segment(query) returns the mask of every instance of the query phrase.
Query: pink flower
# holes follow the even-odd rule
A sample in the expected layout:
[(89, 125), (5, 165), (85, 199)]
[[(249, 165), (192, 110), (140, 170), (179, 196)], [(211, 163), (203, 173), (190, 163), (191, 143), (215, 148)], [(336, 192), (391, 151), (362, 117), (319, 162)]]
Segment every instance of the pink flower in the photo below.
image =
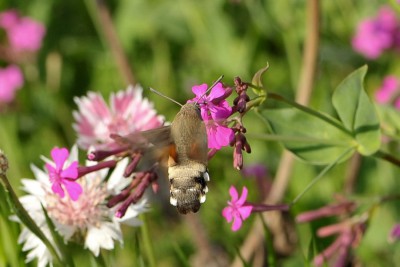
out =
[(375, 97), (378, 103), (385, 104), (386, 104), (392, 101), (394, 99), (392, 99), (396, 92), (400, 89), (399, 85), (400, 85), (399, 81), (395, 76), (391, 75), (390, 76), (386, 76), (383, 81), (381, 88), (375, 93)]
[(395, 224), (397, 225), (394, 225), (392, 229), (389, 237), (389, 241), (393, 242), (396, 241), (400, 240), (400, 224)]
[(17, 11), (13, 10), (9, 10), (2, 13), (0, 13), (0, 27), (3, 27), (6, 31), (8, 38), (11, 47), (18, 51), (29, 51), (34, 52), (40, 49), (42, 44), (42, 40), (45, 34), (45, 30), (44, 25), (28, 17), (20, 17)]
[(242, 194), (239, 199), (238, 193), (235, 187), (231, 185), (229, 192), (231, 196), (231, 201), (228, 201), (228, 207), (223, 208), (222, 214), (229, 223), (233, 220), (232, 231), (236, 231), (240, 229), (243, 220), (247, 219), (250, 215), (253, 207), (245, 204), (248, 192), (247, 188), (243, 186)]
[(233, 130), (224, 125), (224, 120), (228, 118), (232, 113), (232, 109), (225, 99), (232, 92), (225, 89), (221, 83), (217, 83), (211, 90), (210, 95), (204, 95), (208, 87), (207, 84), (196, 85), (192, 87), (192, 92), (197, 96), (187, 102), (191, 103), (196, 102), (200, 105), (202, 119), (204, 120), (206, 125), (208, 138), (208, 147), (211, 148), (219, 149), (224, 146), (227, 146), (233, 138), (234, 133)]
[(110, 147), (115, 142), (110, 138), (110, 134), (116, 134), (124, 136), (136, 131), (142, 131), (160, 127), (163, 123), (163, 117), (157, 115), (151, 103), (146, 99), (142, 97), (142, 89), (139, 85), (134, 88), (130, 86), (124, 91), (120, 91), (115, 94), (111, 94), (110, 99), (110, 109), (100, 94), (89, 91), (88, 96), (74, 99), (79, 109), (73, 113), (76, 122), (73, 126), (78, 135), (78, 145), (82, 148), (87, 150), (91, 145), (98, 149)]
[(0, 69), (0, 102), (4, 102), (6, 103), (10, 102), (14, 99), (16, 90), (20, 89), (22, 87), (23, 83), (23, 78), (21, 70), (15, 65), (11, 65), (3, 69)]
[(60, 148), (54, 147), (51, 152), (51, 156), (54, 162), (53, 164), (47, 163), (45, 165), (50, 177), (50, 181), (52, 184), (52, 191), (57, 194), (62, 198), (64, 197), (64, 189), (66, 189), (72, 200), (76, 201), (79, 197), (82, 192), (82, 187), (75, 181), (78, 177), (78, 162), (74, 161), (68, 166), (64, 166), (69, 156), (69, 151), (65, 148)]
[(373, 59), (378, 58), (384, 50), (388, 49), (394, 46), (398, 42), (399, 32), (399, 21), (397, 18), (395, 11), (394, 11), (388, 7), (382, 7), (379, 11), (377, 17), (373, 18), (366, 19), (360, 22), (357, 28), (357, 31), (352, 41), (353, 49), (368, 58)]

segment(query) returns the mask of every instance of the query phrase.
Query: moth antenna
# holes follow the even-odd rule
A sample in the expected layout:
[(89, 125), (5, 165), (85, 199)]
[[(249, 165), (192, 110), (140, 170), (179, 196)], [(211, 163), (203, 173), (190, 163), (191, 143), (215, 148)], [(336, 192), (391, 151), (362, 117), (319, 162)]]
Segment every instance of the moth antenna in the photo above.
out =
[(210, 90), (216, 86), (216, 84), (217, 84), (223, 79), (224, 75), (221, 75), (206, 91), (205, 93), (201, 95), (197, 101), (194, 103), (197, 105), (199, 100), (203, 98)]
[(169, 97), (154, 89), (150, 87), (149, 90), (154, 93), (171, 101), (182, 107), (183, 105), (175, 100)]

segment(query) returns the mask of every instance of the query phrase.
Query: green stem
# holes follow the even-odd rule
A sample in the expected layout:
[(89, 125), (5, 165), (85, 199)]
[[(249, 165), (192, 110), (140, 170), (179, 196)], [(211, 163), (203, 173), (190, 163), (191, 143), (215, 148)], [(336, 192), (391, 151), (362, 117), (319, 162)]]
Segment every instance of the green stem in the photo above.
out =
[(287, 99), (280, 95), (273, 93), (268, 93), (268, 99), (272, 99), (283, 102), (292, 106), (296, 108), (313, 116), (317, 117), (321, 119), (349, 135), (352, 136), (352, 133), (337, 121), (317, 111), (313, 110), (294, 101)]
[(292, 206), (297, 203), (302, 196), (308, 191), (331, 169), (343, 158), (350, 152), (354, 149), (352, 148), (348, 148), (350, 149), (345, 150), (336, 160), (324, 168), (307, 186), (292, 202), (290, 205), (291, 206)]
[(141, 227), (142, 239), (144, 248), (147, 258), (149, 262), (148, 266), (155, 267), (157, 266), (155, 258), (154, 250), (152, 244), (147, 223), (146, 217), (143, 213), (140, 217), (143, 222), (143, 224)]
[(400, 159), (397, 158), (390, 154), (380, 150), (373, 155), (373, 156), (379, 158), (380, 158), (389, 162), (399, 167), (400, 167)]
[(94, 253), (88, 252), (93, 256), (94, 262), (95, 262), (97, 266), (104, 267), (108, 266), (107, 265), (101, 252), (97, 257), (93, 254)]
[(337, 146), (343, 146), (348, 147), (348, 144), (344, 142), (340, 141), (323, 139), (312, 138), (310, 137), (290, 136), (277, 135), (269, 134), (263, 134), (247, 133), (246, 135), (249, 137), (256, 138), (262, 140), (271, 141), (292, 142), (312, 143), (325, 144)]
[(19, 200), (8, 180), (5, 174), (0, 173), (0, 178), (1, 182), (4, 187), (5, 191), (6, 191), (9, 204), (15, 213), (24, 225), (44, 243), (51, 254), (58, 264), (62, 266), (69, 266), (64, 262), (63, 262), (56, 250), (46, 236), (36, 224), (32, 218), (23, 206)]

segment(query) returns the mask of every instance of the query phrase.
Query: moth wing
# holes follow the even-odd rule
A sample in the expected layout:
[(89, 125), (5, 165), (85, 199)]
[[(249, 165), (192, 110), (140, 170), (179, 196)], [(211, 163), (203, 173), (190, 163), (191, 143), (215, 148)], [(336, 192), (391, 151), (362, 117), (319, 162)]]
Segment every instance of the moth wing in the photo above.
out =
[(163, 126), (161, 127), (149, 130), (136, 132), (123, 136), (116, 134), (111, 134), (111, 138), (115, 140), (118, 143), (122, 145), (129, 145), (132, 149), (146, 147), (150, 144), (156, 147), (168, 147), (172, 143), (171, 132), (171, 126)]

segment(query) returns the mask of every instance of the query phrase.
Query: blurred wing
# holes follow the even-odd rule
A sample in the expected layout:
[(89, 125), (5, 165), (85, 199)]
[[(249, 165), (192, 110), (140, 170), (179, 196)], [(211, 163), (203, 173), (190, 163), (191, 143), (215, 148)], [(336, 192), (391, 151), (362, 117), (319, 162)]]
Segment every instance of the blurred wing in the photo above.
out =
[(170, 131), (170, 126), (164, 126), (146, 131), (135, 132), (125, 136), (121, 136), (116, 134), (112, 134), (111, 137), (113, 139), (118, 143), (122, 145), (127, 145), (134, 149), (137, 148), (146, 148), (150, 144), (156, 147), (163, 148), (169, 146), (172, 142)]

